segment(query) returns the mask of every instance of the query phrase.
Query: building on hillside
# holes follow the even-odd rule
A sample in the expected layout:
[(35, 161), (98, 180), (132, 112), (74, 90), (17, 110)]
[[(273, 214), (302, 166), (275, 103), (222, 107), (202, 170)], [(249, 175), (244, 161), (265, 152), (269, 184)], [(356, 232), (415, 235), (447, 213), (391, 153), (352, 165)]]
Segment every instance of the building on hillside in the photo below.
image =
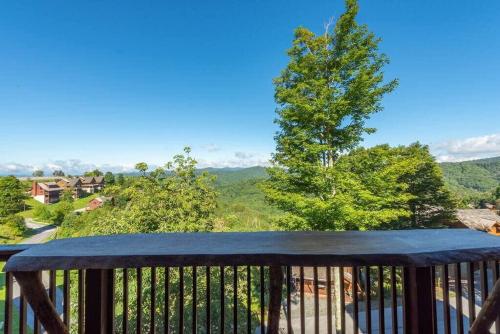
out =
[(105, 202), (112, 201), (112, 198), (110, 197), (98, 197), (96, 198), (95, 198), (90, 201), (89, 202), (86, 208), (86, 211), (92, 211), (103, 206)]
[(42, 203), (46, 204), (50, 204), (58, 202), (60, 198), (61, 194), (63, 190), (57, 183), (53, 182), (39, 182), (33, 181), (32, 186), (31, 192), (31, 196), (36, 200)]
[(57, 178), (55, 182), (41, 182), (33, 181), (32, 190), (31, 188), (30, 195), (36, 200), (46, 204), (49, 204), (58, 202), (63, 191), (71, 191), (74, 199), (82, 197), (84, 193), (96, 193), (104, 188), (104, 176), (99, 176), (97, 177), (86, 177), (64, 178)]
[(74, 198), (76, 199), (81, 197), (82, 193), (81, 182), (80, 178), (62, 178), (57, 181), (57, 184), (64, 190), (70, 190), (72, 193)]
[(82, 191), (84, 191), (88, 193), (94, 193), (99, 191), (103, 189), (104, 187), (104, 177), (102, 176), (90, 176), (88, 177), (80, 177)]
[(494, 210), (486, 209), (463, 209), (461, 210), (457, 210), (457, 218), (460, 223), (465, 227), (476, 230), (487, 232), (491, 234), (500, 236), (500, 216)]

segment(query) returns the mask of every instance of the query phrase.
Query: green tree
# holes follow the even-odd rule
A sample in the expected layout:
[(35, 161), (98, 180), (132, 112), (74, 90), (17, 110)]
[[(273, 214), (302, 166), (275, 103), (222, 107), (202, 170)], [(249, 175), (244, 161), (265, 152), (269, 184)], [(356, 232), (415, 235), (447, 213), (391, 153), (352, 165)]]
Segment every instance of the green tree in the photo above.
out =
[(26, 197), (24, 188), (22, 184), (16, 177), (12, 176), (7, 176), (5, 177), (0, 177), (0, 217), (5, 217), (14, 214), (23, 210), (24, 206), (24, 201)]
[(106, 185), (111, 185), (115, 184), (115, 177), (113, 173), (109, 171), (107, 172), (106, 172), (104, 176), (104, 180)]
[(149, 166), (144, 162), (140, 162), (135, 165), (135, 169), (139, 171), (142, 176), (145, 176), (147, 171), (149, 168)]
[[(398, 85), (396, 80), (384, 82), (383, 66), (388, 63), (388, 58), (378, 51), (379, 39), (364, 25), (359, 25), (355, 20), (359, 10), (357, 0), (346, 0), (346, 10), (335, 23), (333, 30), (327, 25), (323, 34), (317, 35), (303, 27), (296, 29), (292, 47), (288, 51), (290, 61), (279, 77), (275, 79), (275, 99), (278, 105), (276, 123), (281, 127), (275, 138), (277, 147), (272, 160), (273, 166), (267, 170), (270, 177), (262, 186), (268, 200), (289, 214), (282, 222), (285, 228), (332, 230), (348, 228), (351, 220), (345, 220), (343, 214), (347, 211), (352, 215), (356, 214), (355, 209), (348, 204), (353, 202), (351, 196), (340, 191), (355, 180), (344, 179), (335, 166), (341, 154), (354, 148), (361, 142), (363, 134), (375, 132), (373, 128), (366, 127), (365, 122), (372, 114), (382, 110), (381, 101), (384, 95), (392, 91)], [(338, 270), (334, 274), (335, 282), (333, 287), (335, 298), (340, 294), (339, 280), (340, 274)], [(340, 319), (340, 306), (335, 305), (336, 319)], [(396, 218), (400, 214), (397, 209), (389, 213)], [(336, 329), (341, 325), (337, 321)]]
[(116, 178), (116, 183), (121, 186), (123, 186), (125, 183), (125, 178), (123, 174), (121, 173), (119, 173)]
[(54, 170), (53, 172), (53, 176), (56, 176), (61, 177), (65, 176), (65, 173), (61, 170)]
[(104, 175), (103, 172), (98, 169), (93, 169), (95, 170), (89, 171), (84, 173), (84, 176), (88, 177), (91, 176), (102, 176)]
[(33, 170), (32, 176), (37, 177), (43, 177), (44, 175), (44, 174), (43, 170), (35, 170), (34, 172)]
[(339, 183), (348, 181), (340, 179), (335, 166), (340, 154), (354, 148), (362, 139), (363, 133), (370, 133), (375, 130), (365, 126), (365, 120), (382, 109), (381, 98), (394, 89), (397, 83), (395, 79), (385, 84), (382, 69), (388, 61), (386, 56), (378, 52), (379, 39), (363, 25), (358, 25), (355, 20), (359, 6), (355, 0), (347, 0), (346, 11), (336, 23), (333, 31), (326, 27), (324, 34), (317, 36), (305, 28), (296, 29), (292, 48), (288, 52), (291, 61), (275, 81), (275, 98), (278, 105), (276, 122), (281, 127), (275, 138), (277, 146), (272, 162), (273, 166), (267, 170), (271, 177), (262, 185), (268, 200), (290, 214), (290, 220), (301, 229), (333, 230), (346, 228), (339, 205), (345, 201), (344, 194), (338, 192)]

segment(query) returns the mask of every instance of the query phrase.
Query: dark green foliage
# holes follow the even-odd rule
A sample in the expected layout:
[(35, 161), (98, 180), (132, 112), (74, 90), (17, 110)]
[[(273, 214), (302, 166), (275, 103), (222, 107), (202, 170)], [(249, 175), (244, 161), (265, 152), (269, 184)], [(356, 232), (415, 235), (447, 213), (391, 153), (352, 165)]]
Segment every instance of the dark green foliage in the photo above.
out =
[(497, 187), (500, 187), (500, 157), (453, 163), (440, 163), (447, 186), (450, 190), (461, 202), (462, 206), (469, 206), (467, 205), (479, 206), (480, 201), (494, 203), (495, 199), (498, 198), (497, 191)]
[(106, 186), (115, 184), (115, 177), (113, 173), (108, 171), (108, 172), (105, 173), (104, 177), (104, 181), (106, 185)]
[(65, 176), (65, 173), (61, 170), (56, 170), (53, 172), (53, 176), (61, 177)]
[(43, 170), (36, 170), (31, 174), (35, 177), (43, 177), (44, 175), (44, 174)]
[(8, 176), (4, 177), (0, 177), (0, 217), (3, 217), (15, 214), (23, 210), (24, 206), (24, 200), (26, 197), (25, 193), (25, 189), (23, 185), (16, 177), (12, 176)]
[(103, 172), (98, 169), (94, 169), (93, 171), (89, 171), (84, 173), (84, 176), (100, 176), (104, 175)]

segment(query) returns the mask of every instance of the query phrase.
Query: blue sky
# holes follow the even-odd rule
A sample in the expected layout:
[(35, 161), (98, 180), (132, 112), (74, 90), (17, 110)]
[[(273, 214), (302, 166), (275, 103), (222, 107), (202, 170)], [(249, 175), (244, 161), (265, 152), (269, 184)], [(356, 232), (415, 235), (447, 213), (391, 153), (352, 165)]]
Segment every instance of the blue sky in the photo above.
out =
[[(140, 160), (161, 165), (186, 145), (193, 147), (193, 154), (203, 166), (246, 166), (265, 163), (274, 148), (273, 136), (276, 132), (272, 80), (287, 63), (286, 49), (290, 46), (294, 28), (301, 25), (319, 32), (329, 17), (338, 18), (344, 7), (343, 1), (275, 1), (25, 1), (20, 0), (0, 3), (0, 173), (19, 172), (37, 167), (79, 169), (95, 165), (111, 169), (128, 168)], [(392, 59), (385, 72), (387, 78), (399, 77), (400, 87), (384, 100), (385, 110), (373, 117), (368, 124), (377, 128), (379, 132), (366, 138), (364, 145), (384, 143), (407, 144), (417, 140), (430, 145), (440, 160), (461, 160), (500, 154), (500, 30), (498, 26), (499, 1), (363, 1), (358, 21), (367, 24), (383, 41), (380, 48)]]

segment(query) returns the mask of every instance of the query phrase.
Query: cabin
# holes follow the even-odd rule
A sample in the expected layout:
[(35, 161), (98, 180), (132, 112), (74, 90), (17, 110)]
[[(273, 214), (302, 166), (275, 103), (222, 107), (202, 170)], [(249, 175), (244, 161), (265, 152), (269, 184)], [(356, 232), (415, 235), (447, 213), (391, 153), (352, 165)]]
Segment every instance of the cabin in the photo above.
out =
[(98, 197), (96, 198), (95, 198), (90, 201), (89, 202), (86, 208), (86, 211), (92, 211), (103, 206), (104, 204), (105, 203), (111, 200), (111, 198), (109, 197)]
[(81, 197), (82, 193), (81, 185), (81, 181), (80, 178), (60, 178), (62, 179), (58, 179), (57, 184), (62, 188), (65, 190), (68, 190), (72, 191), (73, 197), (74, 198), (76, 199)]
[(495, 235), (500, 236), (500, 217), (496, 211), (488, 209), (464, 209), (460, 210), (457, 210), (457, 218), (462, 227), (466, 227), (472, 229), (486, 232)]
[(103, 189), (104, 187), (104, 177), (102, 176), (90, 176), (88, 177), (80, 177), (82, 191), (84, 191), (88, 193), (94, 193), (99, 191)]
[(50, 204), (58, 202), (60, 198), (61, 194), (63, 190), (56, 182), (41, 182), (33, 181), (32, 186), (31, 192), (31, 196), (36, 200), (42, 203), (46, 204)]

